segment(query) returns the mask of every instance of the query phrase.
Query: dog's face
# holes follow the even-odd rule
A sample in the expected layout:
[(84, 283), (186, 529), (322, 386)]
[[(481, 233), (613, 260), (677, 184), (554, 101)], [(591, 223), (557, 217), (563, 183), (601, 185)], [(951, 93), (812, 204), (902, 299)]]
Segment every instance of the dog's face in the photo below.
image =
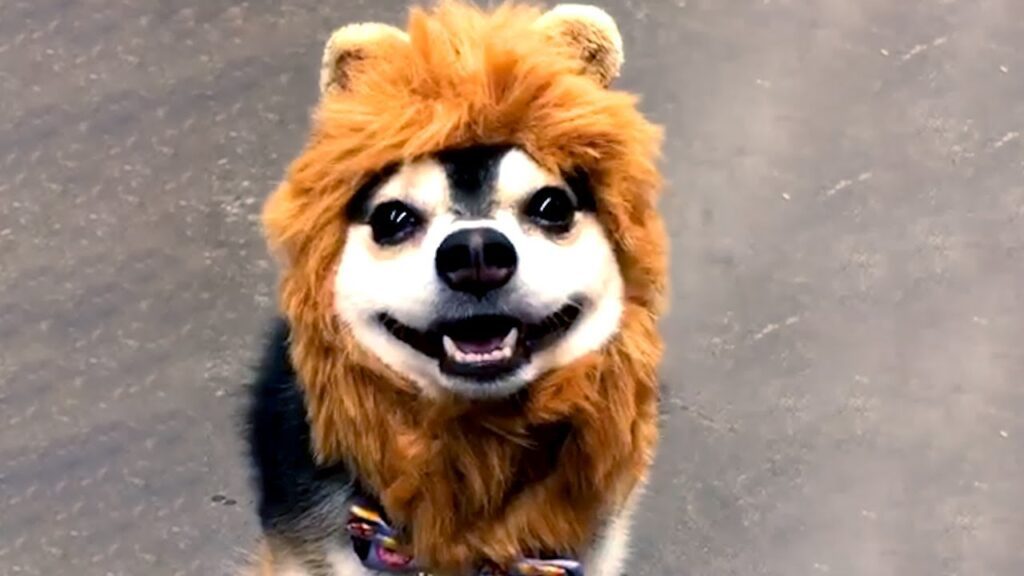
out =
[(557, 368), (601, 347), (618, 329), (623, 306), (623, 282), (612, 245), (596, 215), (595, 198), (584, 177), (567, 177), (547, 171), (517, 147), (479, 146), (442, 152), (382, 171), (359, 191), (347, 208), (350, 225), (335, 276), (335, 311), (361, 345), (430, 394), (443, 390), (471, 398), (501, 397), (516, 392), (546, 371)]

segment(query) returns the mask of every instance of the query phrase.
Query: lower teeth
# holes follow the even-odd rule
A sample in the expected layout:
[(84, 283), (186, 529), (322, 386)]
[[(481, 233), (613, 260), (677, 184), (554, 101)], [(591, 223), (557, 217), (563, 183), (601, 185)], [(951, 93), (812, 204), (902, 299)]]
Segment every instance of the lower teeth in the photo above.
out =
[(460, 349), (453, 339), (446, 335), (442, 338), (444, 350), (449, 357), (460, 363), (476, 363), (491, 362), (509, 359), (513, 354), (514, 349), (518, 336), (518, 330), (513, 328), (503, 340), (500, 348), (494, 350), (486, 353), (479, 353), (465, 352)]

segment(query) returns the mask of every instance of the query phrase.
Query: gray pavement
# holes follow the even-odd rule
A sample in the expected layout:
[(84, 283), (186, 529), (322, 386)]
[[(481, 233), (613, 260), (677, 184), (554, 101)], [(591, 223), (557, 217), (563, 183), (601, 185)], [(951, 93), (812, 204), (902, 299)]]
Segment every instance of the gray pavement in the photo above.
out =
[[(624, 87), (644, 93), (644, 109), (669, 129), (664, 167), (672, 185), (663, 202), (674, 244), (673, 312), (664, 324), (668, 342), (664, 434), (659, 463), (639, 521), (633, 575), (1024, 575), (1024, 63), (1024, 2), (1017, 0), (608, 0), (628, 43)], [(256, 529), (237, 429), (244, 382), (273, 303), (273, 272), (256, 227), (258, 207), (302, 142), (315, 95), (318, 52), (331, 26), (357, 20), (401, 21), (402, 2), (223, 0), (0, 0), (0, 575), (224, 575), (251, 547)]]

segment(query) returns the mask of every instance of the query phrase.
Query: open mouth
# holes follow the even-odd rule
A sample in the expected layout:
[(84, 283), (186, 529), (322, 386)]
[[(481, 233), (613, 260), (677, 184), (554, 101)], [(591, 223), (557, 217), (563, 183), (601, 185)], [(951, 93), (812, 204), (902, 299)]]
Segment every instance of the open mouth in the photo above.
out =
[(383, 327), (396, 338), (427, 356), (438, 360), (441, 371), (446, 374), (482, 381), (495, 380), (511, 373), (526, 364), (532, 355), (550, 345), (571, 328), (582, 313), (582, 304), (572, 301), (537, 323), (527, 323), (510, 315), (479, 315), (457, 320), (441, 321), (424, 332), (405, 325), (386, 313), (379, 314), (378, 319)]

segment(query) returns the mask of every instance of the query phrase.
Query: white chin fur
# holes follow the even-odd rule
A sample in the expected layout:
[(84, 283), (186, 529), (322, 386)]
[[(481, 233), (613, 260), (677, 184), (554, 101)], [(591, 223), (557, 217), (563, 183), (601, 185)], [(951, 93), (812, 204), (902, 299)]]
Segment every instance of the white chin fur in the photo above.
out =
[[(575, 229), (565, 240), (555, 241), (522, 222), (518, 206), (540, 186), (565, 183), (541, 169), (523, 153), (515, 150), (502, 158), (497, 177), (497, 209), (487, 219), (457, 220), (448, 210), (450, 203), (444, 180), (429, 158), (399, 172), (379, 189), (377, 196), (412, 201), (430, 220), (420, 237), (401, 246), (385, 249), (374, 244), (368, 225), (353, 225), (348, 232), (334, 281), (334, 308), (358, 343), (431, 396), (446, 391), (472, 398), (489, 398), (510, 395), (551, 369), (562, 367), (601, 347), (618, 331), (623, 308), (623, 283), (611, 244), (593, 213), (578, 213)], [(434, 320), (434, 306), (446, 289), (436, 276), (434, 256), (438, 246), (452, 231), (471, 226), (489, 226), (505, 234), (517, 251), (519, 264), (512, 282), (506, 288), (511, 299), (526, 308), (547, 314), (553, 313), (573, 298), (583, 295), (589, 303), (574, 325), (551, 346), (534, 354), (529, 363), (504, 379), (483, 383), (443, 374), (436, 359), (423, 355), (385, 330), (376, 318), (383, 311), (406, 325), (422, 330)]]

